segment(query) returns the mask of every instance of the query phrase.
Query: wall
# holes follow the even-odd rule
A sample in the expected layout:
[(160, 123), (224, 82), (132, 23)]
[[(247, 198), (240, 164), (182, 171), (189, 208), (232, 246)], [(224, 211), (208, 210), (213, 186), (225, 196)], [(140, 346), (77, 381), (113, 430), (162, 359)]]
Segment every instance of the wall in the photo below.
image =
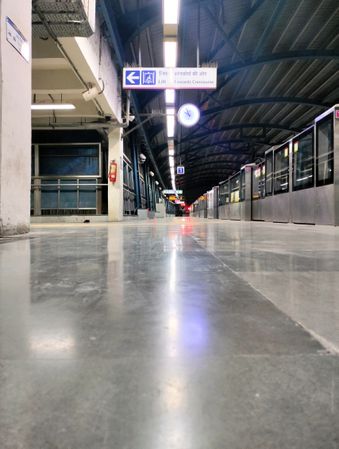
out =
[(104, 91), (97, 99), (106, 114), (111, 115), (118, 120), (121, 121), (121, 83), (118, 77), (118, 72), (112, 60), (112, 54), (107, 41), (103, 38), (98, 17), (95, 32), (90, 38), (83, 38), (79, 37), (73, 38), (63, 38), (59, 39), (68, 54), (86, 82), (91, 82), (101, 90), (104, 81)]
[(0, 88), (0, 235), (7, 235), (28, 232), (30, 216), (31, 131), (31, 62), (27, 62), (6, 40), (6, 17), (10, 18), (20, 30), (29, 42), (31, 48), (31, 0), (0, 0)]

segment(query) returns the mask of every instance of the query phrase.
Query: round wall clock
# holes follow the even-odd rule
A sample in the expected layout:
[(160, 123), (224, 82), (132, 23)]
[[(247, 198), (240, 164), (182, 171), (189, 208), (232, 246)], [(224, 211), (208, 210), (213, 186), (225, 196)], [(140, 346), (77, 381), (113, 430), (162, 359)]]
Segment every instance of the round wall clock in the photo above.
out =
[(198, 107), (193, 104), (188, 103), (181, 106), (178, 112), (178, 120), (180, 124), (186, 127), (191, 127), (197, 124), (200, 118), (200, 111)]

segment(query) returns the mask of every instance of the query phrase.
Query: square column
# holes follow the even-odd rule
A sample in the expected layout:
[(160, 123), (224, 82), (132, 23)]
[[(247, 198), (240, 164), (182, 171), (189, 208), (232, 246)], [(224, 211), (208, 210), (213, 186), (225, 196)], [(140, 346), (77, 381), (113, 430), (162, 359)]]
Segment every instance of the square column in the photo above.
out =
[(110, 222), (118, 222), (123, 220), (123, 151), (122, 128), (115, 128), (108, 134), (108, 143), (109, 147), (108, 152), (108, 165), (112, 161), (117, 162), (117, 174), (116, 183), (111, 183), (108, 179), (108, 218)]
[[(28, 232), (30, 223), (30, 194), (31, 172), (31, 35), (32, 21), (31, 0), (0, 0), (0, 71), (1, 75), (0, 86), (0, 235), (10, 235)], [(15, 34), (24, 36), (23, 46), (18, 46), (18, 39), (14, 40)], [(17, 48), (8, 41), (12, 39)], [(7, 34), (7, 27), (11, 34)]]

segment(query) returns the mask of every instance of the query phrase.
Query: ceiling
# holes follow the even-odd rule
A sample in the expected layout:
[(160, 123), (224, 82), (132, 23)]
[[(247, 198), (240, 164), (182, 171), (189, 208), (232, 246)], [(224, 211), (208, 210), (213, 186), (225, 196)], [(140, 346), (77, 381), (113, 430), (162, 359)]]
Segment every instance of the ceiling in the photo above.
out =
[[(177, 125), (176, 138), (176, 161), (186, 166), (186, 174), (177, 178), (177, 188), (183, 188), (188, 201), (192, 202), (200, 195), (238, 170), (242, 164), (253, 161), (263, 156), (265, 149), (281, 142), (304, 127), (316, 116), (328, 107), (339, 101), (339, 4), (337, 0), (207, 0), (182, 0), (179, 33), (180, 48), (178, 65), (190, 67), (197, 64), (197, 42), (200, 47), (200, 64), (214, 62), (218, 63), (218, 88), (214, 91), (181, 91), (177, 97), (177, 107), (186, 102), (192, 102), (200, 106), (202, 115), (199, 125), (187, 130)], [(140, 43), (141, 65), (146, 66), (163, 66), (161, 0), (102, 0), (113, 10), (120, 41), (120, 51), (123, 63), (138, 64)], [(164, 119), (156, 118), (145, 127), (153, 153), (164, 179), (169, 179), (167, 140)], [(148, 91), (135, 93), (140, 112), (144, 113), (165, 107), (163, 92)]]
[[(183, 189), (188, 202), (192, 202), (203, 193), (238, 170), (245, 163), (259, 159), (270, 146), (278, 144), (310, 123), (315, 116), (339, 101), (339, 0), (182, 0), (179, 31), (179, 66), (193, 67), (197, 65), (197, 44), (200, 49), (200, 64), (218, 63), (218, 88), (214, 91), (180, 91), (176, 97), (176, 108), (189, 101), (201, 106), (201, 119), (197, 126), (189, 129), (177, 125), (175, 139), (176, 163), (185, 165), (186, 175), (177, 177), (176, 186)], [(120, 68), (127, 64), (138, 65), (140, 57), (142, 66), (163, 66), (162, 0), (99, 0), (97, 5), (104, 32), (111, 46), (115, 61)], [(48, 41), (35, 38), (33, 48), (33, 94), (40, 99), (52, 95), (54, 101), (60, 97), (76, 103), (85, 119), (94, 120), (99, 115), (95, 104), (84, 102), (81, 93), (84, 89), (56, 47)], [(139, 142), (153, 155), (151, 159), (168, 187), (171, 183), (167, 144), (166, 121), (159, 114), (139, 128)], [(137, 122), (144, 120), (145, 116), (155, 110), (165, 110), (164, 92), (159, 91), (132, 92), (131, 103)], [(51, 119), (37, 113), (32, 118), (37, 123)], [(55, 73), (52, 94), (50, 83)], [(75, 121), (70, 112), (68, 120)]]

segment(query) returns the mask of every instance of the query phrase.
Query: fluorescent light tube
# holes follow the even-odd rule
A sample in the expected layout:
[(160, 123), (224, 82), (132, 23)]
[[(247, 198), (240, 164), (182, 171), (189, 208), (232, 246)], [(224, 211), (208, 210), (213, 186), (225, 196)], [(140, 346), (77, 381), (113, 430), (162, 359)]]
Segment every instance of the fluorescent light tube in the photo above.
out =
[(165, 67), (176, 67), (177, 61), (177, 42), (175, 41), (164, 41), (164, 57)]
[(163, 0), (163, 25), (172, 24), (178, 25), (179, 20), (180, 0)]
[(171, 108), (166, 108), (166, 115), (169, 116), (174, 116), (175, 114), (175, 108), (169, 107)]
[(31, 107), (32, 110), (73, 110), (77, 108), (72, 104), (66, 104), (68, 103), (61, 104), (53, 103), (49, 104), (45, 104), (41, 103), (42, 104), (32, 104)]
[(174, 168), (174, 157), (171, 157), (170, 155), (169, 160), (169, 164), (170, 168)]
[(168, 138), (173, 138), (175, 133), (175, 116), (173, 115), (168, 115), (167, 118), (167, 134)]
[(171, 89), (167, 89), (166, 91), (165, 89), (165, 102), (170, 105), (175, 103), (175, 90)]

